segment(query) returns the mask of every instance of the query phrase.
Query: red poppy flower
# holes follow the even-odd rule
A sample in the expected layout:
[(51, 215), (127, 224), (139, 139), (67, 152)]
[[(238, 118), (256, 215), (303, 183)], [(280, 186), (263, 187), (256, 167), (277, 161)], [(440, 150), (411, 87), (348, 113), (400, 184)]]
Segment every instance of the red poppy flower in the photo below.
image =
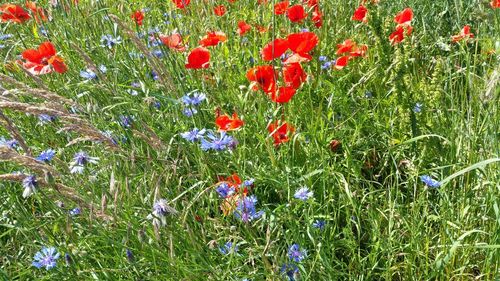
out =
[(262, 59), (266, 61), (270, 61), (276, 58), (280, 57), (288, 50), (289, 46), (288, 41), (287, 39), (282, 39), (278, 38), (264, 46), (261, 52)]
[(261, 33), (265, 33), (265, 32), (269, 31), (269, 27), (264, 26), (260, 25), (256, 25), (257, 30)]
[(232, 117), (231, 117), (227, 115), (223, 115), (217, 116), (215, 121), (216, 125), (220, 131), (231, 131), (236, 130), (243, 126), (244, 122), (238, 117), (237, 113), (233, 113)]
[(474, 38), (474, 34), (472, 33), (470, 33), (470, 26), (466, 25), (467, 26), (464, 26), (460, 33), (456, 35), (452, 36), (452, 42), (456, 43), (464, 39), (469, 40), (467, 39)]
[(167, 46), (167, 47), (176, 51), (182, 52), (186, 50), (186, 48), (183, 43), (181, 35), (177, 33), (175, 33), (169, 36), (161, 35), (160, 34), (159, 38), (163, 44)]
[(413, 10), (410, 8), (406, 8), (395, 16), (394, 20), (398, 25), (411, 25), (411, 22), (413, 18)]
[(290, 101), (292, 97), (296, 94), (296, 90), (295, 88), (286, 86), (288, 87), (279, 87), (277, 92), (273, 92), (271, 95), (271, 100), (277, 103), (286, 103)]
[(311, 19), (314, 24), (317, 28), (319, 28), (321, 27), (323, 22), (322, 19), (322, 14), (318, 7), (319, 6), (316, 6), (312, 13), (312, 17)]
[(218, 16), (222, 16), (226, 13), (226, 9), (224, 5), (217, 5), (219, 6), (215, 6), (213, 10), (214, 10), (214, 13)]
[(39, 23), (42, 21), (47, 21), (47, 18), (43, 9), (44, 8), (38, 7), (37, 7), (36, 3), (31, 1), (26, 1), (25, 5), (33, 14), (37, 23)]
[(12, 22), (18, 23), (22, 23), (30, 19), (31, 17), (26, 10), (24, 10), (21, 6), (12, 4), (4, 4), (0, 6), (0, 16), (2, 21), (5, 22), (9, 21)]
[(355, 46), (350, 53), (351, 56), (354, 57), (363, 57), (365, 56), (368, 49), (368, 46), (366, 45), (363, 45), (359, 46)]
[(287, 16), (290, 20), (291, 22), (295, 22), (299, 23), (303, 21), (307, 16), (307, 15), (303, 6), (299, 4), (298, 4), (290, 7), (287, 11)]
[(411, 35), (412, 31), (412, 27), (411, 26), (399, 25), (401, 26), (397, 26), (395, 31), (389, 36), (389, 40), (390, 40), (392, 45), (395, 45), (403, 41), (405, 37), (405, 32), (407, 36)]
[(367, 13), (368, 11), (366, 7), (362, 5), (360, 5), (355, 11), (352, 17), (352, 20), (359, 21), (366, 23), (367, 21)]
[(290, 63), (283, 68), (283, 79), (287, 87), (291, 87), (295, 89), (298, 89), (307, 78), (307, 74), (306, 73), (301, 66), (300, 63)]
[(209, 50), (203, 47), (197, 47), (190, 52), (188, 56), (188, 63), (184, 66), (188, 69), (195, 69), (208, 68), (209, 66), (210, 55)]
[(190, 1), (191, 0), (172, 0), (172, 2), (178, 7), (176, 8), (183, 9), (185, 8), (189, 5)]
[(319, 0), (303, 0), (303, 3), (307, 4), (310, 7), (317, 7), (319, 3)]
[(290, 125), (286, 122), (285, 122), (276, 121), (268, 125), (268, 131), (271, 135), (274, 140), (274, 145), (277, 146), (283, 143), (285, 143), (289, 141), (289, 135), (293, 134), (295, 130), (293, 126)]
[(274, 66), (267, 65), (263, 66), (257, 66), (252, 68), (248, 71), (246, 75), (248, 80), (256, 83), (259, 87), (253, 88), (254, 90), (260, 88), (267, 93), (271, 93), (275, 91), (276, 87), (276, 73), (273, 67)]
[(137, 24), (137, 25), (141, 26), (143, 24), (144, 14), (142, 11), (138, 10), (134, 12), (131, 16), (131, 17)]
[(238, 0), (228, 0), (229, 3), (234, 3)]
[(219, 44), (219, 42), (225, 42), (227, 39), (225, 33), (218, 31), (214, 32), (207, 32), (207, 35), (202, 38), (199, 42), (200, 45), (204, 47), (215, 46)]
[(304, 54), (304, 56), (302, 56), (299, 54), (292, 54), (294, 55), (290, 56), (283, 61), (283, 64), (286, 65), (294, 63), (298, 63), (307, 62), (311, 61), (312, 58), (313, 57), (307, 54)]
[(308, 53), (312, 51), (316, 47), (319, 42), (319, 38), (315, 33), (311, 32), (302, 32), (298, 33), (294, 33), (289, 35), (287, 39), (288, 39), (289, 48), (294, 52), (304, 57), (310, 57)]
[(31, 73), (35, 75), (40, 75), (49, 73), (53, 71), (53, 70), (59, 73), (63, 73), (67, 71), (67, 67), (64, 63), (63, 59), (56, 55), (57, 51), (51, 42), (43, 42), (37, 50), (33, 49), (28, 49), (22, 53), (22, 57), (27, 61), (23, 63), (23, 67)]
[(353, 48), (355, 47), (356, 43), (350, 39), (348, 39), (343, 42), (344, 43), (338, 44), (337, 45), (337, 50), (336, 54), (339, 55), (344, 53), (348, 53), (352, 52)]
[(277, 15), (285, 14), (289, 6), (289, 1), (283, 1), (274, 5), (274, 14)]
[(238, 26), (237, 33), (241, 36), (242, 36), (252, 29), (252, 27), (244, 21), (240, 21), (238, 22)]
[(347, 56), (341, 56), (343, 57), (339, 57), (335, 62), (334, 69), (338, 70), (342, 70), (343, 68), (347, 66), (349, 58), (351, 57)]
[(490, 4), (492, 8), (500, 8), (500, 0), (492, 0)]

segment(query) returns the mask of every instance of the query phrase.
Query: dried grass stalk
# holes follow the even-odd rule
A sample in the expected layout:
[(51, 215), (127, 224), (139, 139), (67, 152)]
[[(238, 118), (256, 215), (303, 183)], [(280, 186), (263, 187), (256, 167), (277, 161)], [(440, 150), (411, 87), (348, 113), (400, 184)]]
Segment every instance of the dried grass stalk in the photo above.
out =
[(5, 127), (12, 137), (16, 140), (27, 155), (27, 156), (31, 156), (32, 154), (31, 150), (27, 145), (19, 131), (15, 125), (8, 117), (4, 115), (2, 111), (0, 109), (0, 123)]
[(27, 156), (21, 155), (14, 150), (6, 146), (0, 146), (0, 162), (5, 161), (10, 161), (38, 172), (43, 174), (48, 173), (55, 176), (59, 174), (55, 169), (48, 165), (42, 162), (38, 161), (34, 158)]

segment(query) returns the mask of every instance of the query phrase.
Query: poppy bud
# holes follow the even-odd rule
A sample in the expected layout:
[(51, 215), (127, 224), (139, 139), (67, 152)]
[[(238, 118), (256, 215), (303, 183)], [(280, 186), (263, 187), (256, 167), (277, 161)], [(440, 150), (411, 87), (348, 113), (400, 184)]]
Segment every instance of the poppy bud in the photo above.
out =
[(340, 141), (335, 139), (331, 141), (329, 145), (331, 151), (336, 153), (341, 151), (342, 147), (342, 145)]

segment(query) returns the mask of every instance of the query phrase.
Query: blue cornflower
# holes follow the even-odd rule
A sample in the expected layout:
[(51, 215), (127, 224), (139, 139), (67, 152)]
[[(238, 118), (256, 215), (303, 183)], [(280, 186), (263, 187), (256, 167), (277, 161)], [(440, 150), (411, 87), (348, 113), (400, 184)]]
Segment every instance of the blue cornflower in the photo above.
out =
[(238, 201), (236, 209), (234, 213), (235, 217), (241, 220), (245, 223), (259, 218), (263, 215), (264, 211), (259, 211), (257, 212), (255, 208), (255, 204), (257, 203), (257, 199), (253, 194), (252, 196), (248, 196), (243, 198)]
[(290, 281), (294, 281), (299, 272), (299, 268), (296, 265), (287, 263), (289, 264), (283, 264), (280, 270), (281, 274), (286, 275), (289, 279)]
[(373, 98), (373, 93), (370, 91), (366, 91), (365, 94), (365, 98)]
[(14, 36), (11, 34), (0, 34), (0, 41), (3, 41), (11, 38)]
[(198, 112), (194, 107), (187, 107), (182, 110), (184, 111), (182, 111), (185, 116), (190, 117), (194, 115)]
[(319, 56), (318, 60), (321, 62), (324, 62), (328, 60), (329, 59), (325, 56)]
[(166, 225), (167, 221), (166, 220), (166, 216), (170, 214), (177, 214), (177, 211), (169, 205), (167, 200), (163, 199), (158, 199), (153, 205), (153, 212), (148, 217), (148, 219), (152, 219), (153, 221), (153, 225), (157, 226)]
[(67, 266), (70, 266), (72, 262), (72, 260), (71, 256), (67, 253), (65, 253), (64, 258), (65, 256), (65, 261)]
[(48, 37), (49, 32), (48, 31), (45, 27), (41, 26), (39, 29), (40, 32), (43, 36)]
[(0, 146), (6, 146), (12, 149), (16, 149), (14, 148), (18, 145), (18, 141), (14, 139), (8, 140), (3, 137), (0, 137)]
[(441, 183), (439, 181), (435, 180), (431, 177), (428, 175), (424, 175), (420, 177), (421, 181), (427, 186), (429, 187), (436, 188), (441, 186)]
[[(162, 58), (164, 56), (164, 52), (163, 51), (159, 49), (156, 49), (152, 51), (152, 53), (155, 57), (160, 58)], [(157, 80), (156, 78), (155, 80)]]
[(77, 208), (75, 208), (69, 211), (69, 214), (72, 216), (76, 216), (81, 214), (81, 210), (78, 206)]
[(252, 179), (245, 180), (243, 183), (244, 186), (249, 187), (253, 185), (255, 181), (256, 180), (252, 178)]
[(181, 98), (182, 102), (187, 106), (193, 105), (191, 106), (197, 106), (203, 102), (205, 99), (206, 101), (206, 94), (197, 91), (193, 91), (185, 95)]
[(97, 164), (99, 159), (100, 158), (89, 156), (86, 152), (80, 151), (74, 155), (73, 161), (70, 164), (70, 172), (73, 173), (83, 173), (84, 169), (84, 166), (89, 163), (93, 164)]
[(193, 130), (182, 133), (181, 132), (181, 137), (190, 142), (194, 142), (198, 141), (204, 137), (206, 130), (207, 129), (203, 129), (199, 130), (198, 128), (194, 128)]
[(155, 71), (151, 71), (150, 75), (153, 80), (155, 81), (159, 80), (158, 72), (157, 74)]
[(52, 159), (55, 155), (56, 154), (55, 150), (51, 149), (47, 149), (47, 150), (42, 151), (38, 157), (36, 157), (36, 160), (44, 162), (48, 162), (52, 160)]
[(132, 125), (134, 118), (130, 116), (122, 115), (120, 116), (119, 117), (120, 121), (119, 122), (122, 127), (126, 128), (130, 128)]
[(28, 175), (23, 179), (22, 183), (24, 190), (22, 195), (24, 199), (32, 195), (35, 191), (38, 185), (38, 183), (35, 176), (33, 175)]
[(207, 136), (206, 138), (202, 138), (201, 141), (201, 149), (205, 151), (212, 150), (210, 149), (217, 151), (221, 151), (225, 150), (229, 148), (233, 148), (235, 144), (235, 139), (232, 137), (226, 134), (226, 132), (220, 132), (220, 136), (216, 136), (213, 132), (210, 132)]
[(324, 62), (321, 66), (322, 71), (323, 70), (331, 68), (331, 66), (332, 66), (334, 62), (332, 61), (326, 61), (328, 62)]
[(57, 118), (58, 117), (46, 114), (41, 114), (37, 116), (39, 117), (38, 118), (41, 124), (45, 124), (47, 123), (54, 122)]
[(309, 199), (313, 197), (313, 192), (308, 190), (310, 189), (309, 188), (304, 186), (296, 191), (294, 195), (295, 198), (303, 201), (307, 201)]
[(235, 190), (229, 184), (225, 182), (224, 182), (222, 183), (221, 183), (217, 186), (216, 191), (219, 195), (222, 198), (226, 198), (234, 193)]
[(316, 220), (312, 225), (313, 227), (318, 229), (322, 231), (323, 230), (324, 230), (326, 223), (324, 220)]
[(129, 262), (132, 263), (135, 261), (135, 258), (131, 250), (130, 249), (126, 249), (126, 257)]
[(85, 78), (83, 79), (90, 80), (97, 79), (97, 74), (95, 73), (90, 69), (85, 69), (87, 70), (81, 70), (80, 73), (80, 77)]
[(413, 109), (414, 112), (416, 113), (420, 113), (422, 110), (422, 106), (424, 105), (420, 103), (416, 103)]
[(47, 271), (48, 270), (55, 267), (57, 264), (57, 259), (58, 259), (60, 255), (54, 247), (43, 247), (42, 250), (36, 253), (33, 259), (32, 265), (38, 268), (39, 269), (43, 267), (45, 267)]
[(112, 35), (108, 34), (107, 35), (103, 35), (101, 38), (101, 46), (103, 47), (107, 47), (110, 49), (116, 45), (121, 43), (122, 41), (121, 37), (120, 36), (114, 37)]
[(300, 250), (300, 246), (298, 244), (294, 244), (290, 246), (288, 252), (288, 256), (292, 261), (297, 262), (301, 262), (306, 256), (306, 251), (304, 250)]
[(239, 249), (237, 245), (234, 245), (233, 247), (233, 243), (229, 241), (230, 242), (226, 242), (223, 246), (219, 247), (219, 251), (224, 255), (227, 255), (233, 253), (237, 253)]
[(159, 110), (161, 107), (161, 102), (159, 101), (154, 101), (153, 103), (153, 107), (154, 107)]

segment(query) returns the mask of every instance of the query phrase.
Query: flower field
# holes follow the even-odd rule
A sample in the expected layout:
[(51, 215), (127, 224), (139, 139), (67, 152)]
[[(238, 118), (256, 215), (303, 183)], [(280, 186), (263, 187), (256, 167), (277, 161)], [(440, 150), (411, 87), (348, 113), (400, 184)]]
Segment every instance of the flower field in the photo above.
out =
[(324, 0), (165, 0), (137, 1), (115, 0), (54, 0), (25, 1), (7, 0), (0, 7), (0, 280), (500, 280), (500, 110), (500, 0), (410, 1), (366, 0), (354, 1)]

